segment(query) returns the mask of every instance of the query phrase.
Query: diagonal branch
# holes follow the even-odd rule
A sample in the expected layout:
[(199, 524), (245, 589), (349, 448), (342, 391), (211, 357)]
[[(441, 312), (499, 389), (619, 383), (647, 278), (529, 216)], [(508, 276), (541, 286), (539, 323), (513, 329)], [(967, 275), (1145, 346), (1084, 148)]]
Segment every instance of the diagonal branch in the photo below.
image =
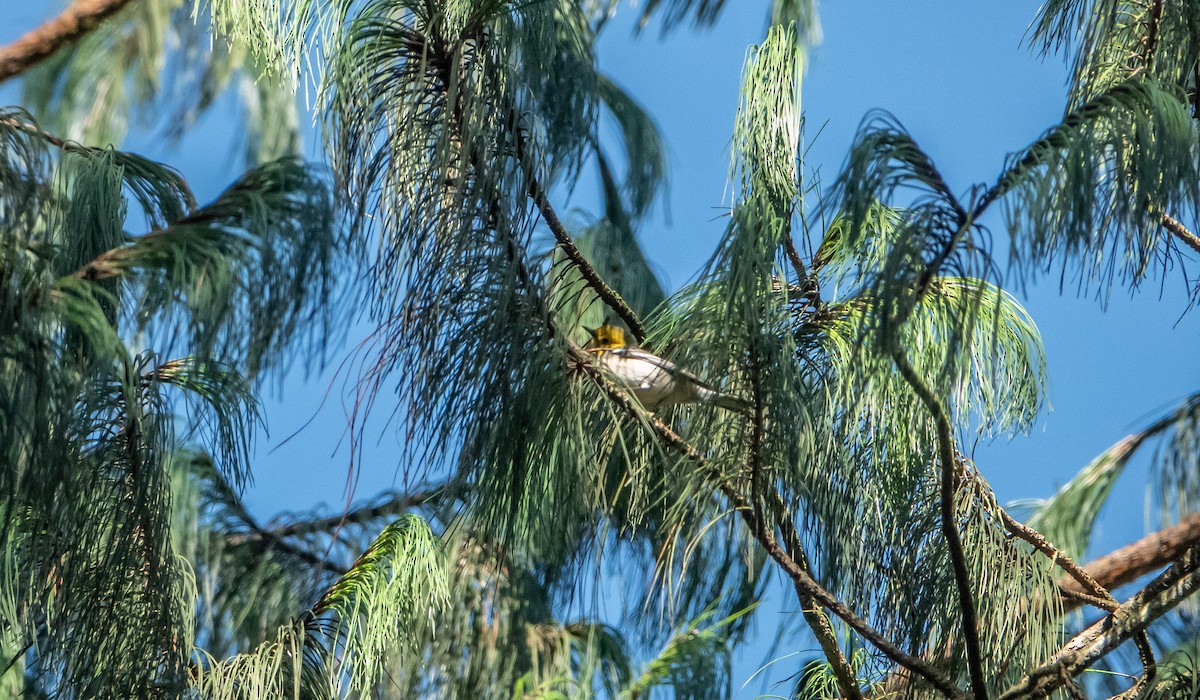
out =
[(957, 462), (955, 458), (949, 418), (940, 401), (913, 368), (903, 350), (898, 345), (893, 351), (893, 358), (901, 374), (931, 413), (936, 425), (939, 460), (941, 464), (940, 502), (941, 510), (941, 527), (949, 552), (957, 588), (969, 673), (974, 696), (980, 700), (987, 699), (986, 682), (984, 677), (976, 611), (971, 589), (965, 554), (957, 526), (954, 497), (957, 478)]
[(1017, 684), (1000, 696), (999, 700), (1033, 699), (1046, 697), (1124, 642), (1143, 631), (1153, 622), (1200, 589), (1200, 547), (1192, 547), (1182, 558), (1109, 615), (1097, 622), (1066, 644), (1045, 664), (1034, 670)]
[(50, 144), (59, 148), (69, 149), (76, 148), (77, 146), (55, 135), (38, 128), (36, 125), (10, 117), (0, 118), (0, 125), (7, 126), (40, 138)]
[(818, 602), (894, 662), (922, 678), (949, 698), (962, 698), (963, 694), (952, 681), (926, 662), (903, 651), (821, 586), (780, 544), (749, 501), (693, 446), (658, 418), (640, 408), (629, 395), (604, 376), (585, 351), (568, 342), (566, 346), (569, 357), (630, 417), (652, 430), (660, 441), (696, 465), (703, 474), (716, 485), (741, 517), (754, 537), (792, 580), (795, 587)]
[(366, 506), (338, 515), (310, 520), (303, 520), (271, 528), (270, 532), (274, 535), (281, 537), (299, 536), (336, 530), (345, 525), (352, 525), (369, 522), (378, 518), (403, 512), (426, 504), (444, 494), (447, 488), (443, 486), (409, 493), (395, 493), (390, 497), (373, 505)]
[[(835, 633), (826, 614), (819, 606), (819, 602), (801, 586), (794, 582), (794, 588), (802, 607), (802, 614), (817, 640), (831, 667), (843, 697), (854, 700), (863, 698), (854, 670), (838, 645)], [(801, 544), (795, 523), (778, 492), (774, 490), (773, 495), (778, 513), (779, 527), (783, 535), (786, 551), (808, 575), (812, 576), (811, 566)]]
[[(753, 342), (749, 348), (753, 405), (750, 463), (751, 481), (751, 496), (756, 508), (766, 500), (766, 492), (769, 491), (778, 524), (783, 536), (787, 554), (811, 577), (812, 571), (800, 541), (798, 532), (782, 498), (773, 483), (768, 486), (762, 483), (763, 461), (763, 449), (766, 436), (767, 409), (762, 383), (763, 364)], [(842, 696), (853, 700), (861, 700), (862, 695), (853, 670), (839, 646), (834, 631), (815, 598), (798, 585), (794, 585), (804, 618), (817, 640), (829, 663)]]
[(132, 0), (76, 0), (57, 16), (34, 28), (12, 43), (0, 48), (0, 83), (21, 73), (54, 54), (57, 50), (78, 40), (105, 20), (129, 4)]
[(1161, 221), (1162, 226), (1196, 252), (1200, 253), (1200, 237), (1189, 230), (1179, 221), (1168, 214), (1163, 214)]
[(610, 286), (587, 260), (565, 228), (550, 202), (544, 189), (527, 160), (527, 142), (521, 128), (516, 124), (515, 112), (512, 120), (517, 146), (517, 159), (526, 174), (527, 193), (537, 207), (543, 219), (557, 241), (558, 247), (577, 269), (588, 285), (606, 305), (624, 321), (638, 342), (643, 343), (646, 337), (646, 330), (638, 316), (618, 292)]
[[(1050, 558), (1052, 562), (1067, 572), (1070, 582), (1083, 591), (1076, 594), (1072, 601), (1076, 603), (1087, 602), (1106, 611), (1112, 613), (1120, 606), (1107, 588), (1099, 583), (1090, 573), (1078, 566), (1068, 554), (1055, 547), (1040, 533), (1016, 520), (1004, 509), (1000, 507), (1000, 514), (1006, 528), (1015, 535), (1025, 541)], [(1135, 684), (1128, 692), (1130, 697), (1136, 697), (1157, 675), (1157, 666), (1150, 640), (1145, 630), (1139, 630), (1133, 636), (1144, 671)]]
[[(1102, 586), (1110, 590), (1129, 583), (1161, 567), (1176, 561), (1191, 548), (1200, 545), (1200, 513), (1194, 513), (1177, 524), (1150, 534), (1143, 538), (1092, 561), (1082, 567), (1085, 572)], [(1064, 579), (1059, 581), (1059, 588), (1069, 594), (1086, 590), (1074, 579)], [(1063, 602), (1064, 612), (1072, 611), (1079, 603), (1068, 598)]]

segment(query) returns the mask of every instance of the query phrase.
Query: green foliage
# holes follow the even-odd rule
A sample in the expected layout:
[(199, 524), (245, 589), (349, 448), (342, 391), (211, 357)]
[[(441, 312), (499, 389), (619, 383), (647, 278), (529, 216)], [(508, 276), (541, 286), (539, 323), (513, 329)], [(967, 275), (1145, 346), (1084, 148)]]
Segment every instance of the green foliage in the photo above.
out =
[[(661, 135), (652, 118), (634, 98), (604, 75), (597, 75), (598, 95), (619, 129), (624, 146), (627, 175), (620, 189), (624, 200), (628, 201), (627, 216), (635, 222), (645, 216), (666, 182), (666, 154)], [(611, 176), (603, 156), (599, 153), (604, 181), (607, 217), (611, 222), (623, 216), (613, 214), (612, 209), (619, 204), (616, 183), (610, 182)]]
[(1068, 105), (1073, 109), (1117, 84), (1132, 78), (1154, 78), (1165, 84), (1181, 86), (1194, 85), (1194, 68), (1200, 55), (1196, 31), (1200, 17), (1200, 6), (1193, 2), (1169, 3), (1146, 3), (1117, 0), (1053, 0), (1042, 7), (1030, 36), (1031, 45), (1039, 46), (1043, 53), (1063, 52), (1073, 71)]
[(22, 84), (24, 102), (44, 127), (61, 136), (90, 144), (120, 144), (132, 125), (160, 131), (174, 140), (193, 126), (213, 105), (236, 99), (246, 134), (240, 141), (245, 164), (253, 165), (296, 154), (299, 146), (299, 126), (294, 96), (294, 81), (280, 80), (266, 74), (271, 64), (260, 61), (246, 45), (212, 44), (209, 25), (194, 21), (192, 4), (186, 0), (139, 0), (30, 71)]
[(711, 608), (679, 628), (656, 657), (646, 664), (643, 671), (618, 697), (634, 699), (647, 696), (656, 687), (668, 687), (675, 698), (701, 698), (726, 697), (730, 691), (730, 660), (727, 629), (735, 620), (751, 611), (747, 608), (720, 620), (713, 620), (714, 612)]
[(405, 516), (385, 528), (357, 562), (324, 593), (308, 614), (280, 628), (273, 640), (258, 645), (254, 650), (220, 661), (209, 658), (197, 671), (197, 689), (207, 698), (308, 697), (343, 697), (346, 692), (365, 692), (382, 680), (384, 652), (411, 635), (413, 628), (426, 624), (447, 601), (445, 570), (439, 545), (425, 523), (417, 516)]
[(1088, 100), (1023, 152), (1010, 158), (1009, 166), (996, 184), (1013, 237), (1013, 255), (1026, 275), (1055, 266), (1078, 265), (1081, 287), (1094, 280), (1103, 291), (1119, 280), (1133, 288), (1158, 268), (1167, 270), (1173, 241), (1162, 228), (1163, 214), (1195, 216), (1200, 205), (1198, 131), (1177, 87), (1141, 78), (1119, 82)]
[[(596, 69), (595, 38), (616, 5), (608, 0), (340, 0), (336, 3), (212, 0), (186, 8), (179, 0), (138, 2), (58, 56), (26, 82), (30, 104), (70, 138), (119, 140), (129, 117), (182, 86), (194, 87), (178, 106), (182, 130), (235, 83), (245, 91), (250, 169), (212, 202), (199, 207), (180, 173), (129, 153), (63, 142), (18, 110), (0, 112), (0, 624), (1, 688), (67, 697), (572, 697), (729, 697), (731, 653), (770, 583), (769, 559), (815, 580), (863, 619), (832, 630), (849, 659), (810, 666), (800, 689), (812, 697), (837, 693), (840, 662), (864, 685), (888, 693), (897, 669), (863, 630), (863, 623), (962, 687), (968, 675), (948, 527), (958, 532), (981, 635), (988, 690), (997, 695), (1053, 656), (1065, 639), (1053, 560), (1010, 537), (992, 490), (965, 454), (956, 454), (953, 500), (942, 511), (938, 449), (1028, 431), (1044, 405), (1045, 363), (1036, 324), (998, 281), (982, 216), (996, 202), (1005, 208), (1015, 266), (1026, 278), (1053, 265), (1078, 265), (1083, 281), (1135, 286), (1176, 252), (1159, 231), (1165, 214), (1200, 215), (1200, 142), (1187, 103), (1196, 61), (1191, 5), (1051, 1), (1033, 38), (1051, 48), (1077, 41), (1072, 107), (1063, 122), (1010, 160), (996, 184), (957, 195), (913, 136), (887, 115), (866, 120), (832, 193), (811, 204), (802, 155), (804, 43), (816, 37), (811, 1), (774, 1), (764, 42), (748, 51), (732, 141), (730, 220), (718, 248), (695, 282), (667, 298), (637, 240), (666, 178), (663, 140), (645, 109)], [(332, 518), (300, 513), (260, 525), (242, 500), (260, 415), (255, 390), (299, 360), (314, 367), (360, 309), (378, 325), (361, 358), (353, 440), (362, 440), (362, 415), (393, 390), (409, 480), (447, 479), (439, 499), (378, 502)], [(1191, 399), (1176, 413), (1110, 449), (1039, 510), (1032, 522), (1063, 550), (1083, 556), (1099, 510), (1135, 448), (1160, 437), (1157, 478), (1167, 518), (1196, 510), (1199, 401)], [(599, 275), (646, 320), (648, 347), (748, 404), (745, 412), (691, 404), (648, 414), (604, 381), (580, 345), (615, 306)], [(573, 186), (594, 156), (602, 190), (602, 216), (581, 227), (576, 255), (552, 212), (556, 185)], [(282, 156), (295, 146), (292, 85), (312, 85), (331, 175)], [(642, 20), (709, 25), (727, 5), (721, 0), (646, 0)], [(581, 589), (625, 613), (619, 627), (572, 614)], [(1195, 673), (1181, 660), (1164, 673), (1170, 688), (1186, 689)], [(612, 160), (597, 123), (609, 113), (623, 157)], [(628, 597), (603, 590), (616, 558)], [(554, 247), (543, 255), (539, 217), (553, 229)], [(819, 618), (823, 608), (803, 591), (798, 601)], [(638, 651), (662, 647), (642, 665)]]

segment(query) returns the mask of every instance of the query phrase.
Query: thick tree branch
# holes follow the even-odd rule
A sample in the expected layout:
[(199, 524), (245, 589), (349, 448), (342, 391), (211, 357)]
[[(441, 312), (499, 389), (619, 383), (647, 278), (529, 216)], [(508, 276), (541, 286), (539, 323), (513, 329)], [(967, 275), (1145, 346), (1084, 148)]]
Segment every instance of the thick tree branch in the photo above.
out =
[(59, 49), (74, 42), (130, 3), (132, 0), (76, 0), (58, 15), (30, 31), (15, 41), (0, 48), (0, 82), (10, 79), (49, 57)]
[(910, 385), (932, 415), (936, 424), (938, 453), (941, 469), (940, 500), (942, 533), (946, 541), (956, 582), (969, 672), (973, 694), (978, 700), (986, 700), (987, 696), (977, 618), (964, 551), (958, 530), (954, 497), (957, 479), (957, 468), (949, 418), (940, 401), (910, 364), (903, 350), (898, 347), (893, 350), (893, 358), (901, 374)]
[[(1178, 560), (1189, 548), (1200, 545), (1200, 512), (1185, 518), (1178, 524), (1165, 528), (1092, 561), (1082, 567), (1083, 571), (1101, 586), (1110, 590), (1129, 583), (1159, 568)], [(1077, 580), (1066, 578), (1059, 581), (1059, 587), (1068, 595), (1063, 602), (1064, 611), (1074, 610), (1081, 603), (1071, 598), (1070, 594), (1084, 592), (1084, 588)]]
[(999, 700), (1033, 699), (1046, 697), (1059, 688), (1071, 677), (1077, 675), (1168, 612), (1200, 588), (1200, 549), (1193, 547), (1176, 563), (1109, 615), (1094, 624), (1069, 642), (1044, 665), (1033, 671), (1020, 682), (1000, 696)]

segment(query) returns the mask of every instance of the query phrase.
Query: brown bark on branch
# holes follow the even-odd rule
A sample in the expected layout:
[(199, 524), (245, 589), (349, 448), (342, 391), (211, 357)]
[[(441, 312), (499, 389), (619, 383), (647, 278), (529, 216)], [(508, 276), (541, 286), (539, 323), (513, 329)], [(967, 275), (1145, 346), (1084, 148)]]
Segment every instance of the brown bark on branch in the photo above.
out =
[(911, 365), (902, 349), (898, 347), (893, 351), (893, 359), (900, 373), (909, 384), (930, 413), (935, 422), (941, 475), (940, 491), (941, 529), (946, 542), (956, 583), (964, 643), (973, 695), (979, 700), (987, 700), (986, 679), (984, 675), (978, 624), (973, 593), (970, 587), (970, 576), (966, 563), (966, 557), (955, 516), (956, 510), (954, 495), (958, 478), (958, 462), (955, 458), (949, 417), (940, 400), (926, 384)]
[[(1129, 583), (1177, 560), (1191, 547), (1200, 544), (1200, 512), (1184, 518), (1180, 523), (1153, 533), (1137, 541), (1092, 561), (1082, 567), (1093, 579), (1106, 589), (1110, 590)], [(1063, 602), (1064, 611), (1071, 611), (1082, 603), (1069, 595), (1085, 592), (1076, 580), (1065, 576), (1058, 584), (1068, 595)]]
[(568, 356), (632, 419), (653, 431), (662, 443), (678, 452), (694, 464), (723, 494), (742, 519), (752, 535), (792, 581), (796, 589), (811, 597), (893, 661), (913, 674), (919, 676), (947, 697), (961, 699), (965, 696), (952, 681), (926, 662), (903, 651), (823, 587), (780, 545), (771, 529), (747, 498), (693, 446), (658, 418), (636, 405), (634, 399), (602, 374), (587, 352), (567, 341)]
[(1196, 252), (1200, 253), (1200, 237), (1190, 231), (1179, 221), (1170, 215), (1164, 214), (1161, 221), (1163, 227)]
[(1111, 614), (1101, 619), (1069, 642), (1047, 663), (1031, 672), (1027, 677), (1000, 696), (999, 700), (1035, 699), (1046, 697), (1120, 645), (1144, 630), (1153, 622), (1200, 589), (1200, 548), (1193, 547), (1179, 560)]
[(57, 50), (74, 42), (130, 3), (132, 0), (76, 0), (61, 13), (30, 31), (12, 43), (0, 48), (0, 82), (12, 78), (54, 54)]

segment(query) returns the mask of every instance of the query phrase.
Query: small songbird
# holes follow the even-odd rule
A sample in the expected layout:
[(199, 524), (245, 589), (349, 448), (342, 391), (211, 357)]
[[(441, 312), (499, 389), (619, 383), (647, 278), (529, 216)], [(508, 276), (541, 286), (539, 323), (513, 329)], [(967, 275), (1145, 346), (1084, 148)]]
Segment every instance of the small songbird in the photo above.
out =
[(649, 412), (683, 403), (710, 403), (739, 413), (748, 410), (748, 404), (739, 398), (720, 392), (691, 373), (650, 352), (627, 345), (623, 329), (606, 323), (598, 328), (588, 330), (593, 338), (587, 349), (596, 356), (600, 365), (619, 386), (630, 391)]

